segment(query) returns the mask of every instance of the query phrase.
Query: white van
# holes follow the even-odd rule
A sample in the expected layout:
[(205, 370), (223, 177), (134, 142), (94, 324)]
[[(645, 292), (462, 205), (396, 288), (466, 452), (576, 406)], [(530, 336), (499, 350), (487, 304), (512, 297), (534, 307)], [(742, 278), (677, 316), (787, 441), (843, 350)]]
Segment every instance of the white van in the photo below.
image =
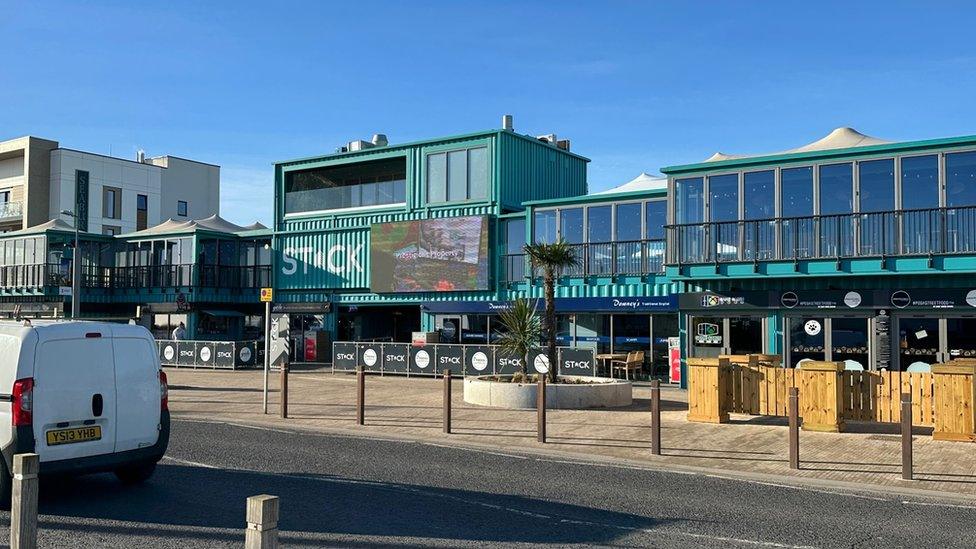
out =
[(149, 331), (140, 326), (94, 322), (44, 321), (0, 321), (0, 449), (4, 458), (0, 463), (0, 493), (5, 501), (10, 491), (12, 456), (19, 453), (34, 452), (40, 456), (40, 474), (80, 474), (112, 471), (125, 483), (135, 483), (149, 479), (167, 447), (169, 438), (168, 388), (165, 375), (161, 370), (155, 343)]

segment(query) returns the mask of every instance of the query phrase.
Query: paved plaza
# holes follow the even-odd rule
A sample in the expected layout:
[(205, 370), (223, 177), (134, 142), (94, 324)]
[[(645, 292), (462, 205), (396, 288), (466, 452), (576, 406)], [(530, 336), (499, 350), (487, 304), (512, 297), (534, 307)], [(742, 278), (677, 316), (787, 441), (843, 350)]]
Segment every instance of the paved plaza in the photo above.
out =
[(801, 432), (801, 471), (788, 469), (786, 419), (732, 415), (732, 424), (718, 425), (687, 422), (686, 392), (667, 387), (662, 390), (662, 456), (650, 455), (649, 387), (635, 386), (632, 407), (598, 410), (548, 410), (548, 444), (537, 443), (535, 410), (499, 410), (464, 404), (461, 379), (453, 385), (453, 434), (442, 434), (442, 379), (368, 376), (366, 384), (366, 426), (355, 425), (356, 376), (323, 370), (291, 372), (289, 379), (289, 419), (279, 419), (278, 374), (272, 374), (269, 416), (262, 413), (262, 371), (168, 370), (171, 408), (176, 418), (214, 420), (256, 426), (416, 440), (436, 444), (455, 444), (502, 452), (543, 452), (574, 457), (721, 474), (772, 482), (790, 481), (824, 486), (873, 488), (941, 492), (965, 499), (976, 498), (976, 450), (970, 443), (932, 441), (929, 428), (918, 428), (914, 448), (916, 481), (901, 480), (899, 425), (849, 422), (847, 432), (841, 434)]

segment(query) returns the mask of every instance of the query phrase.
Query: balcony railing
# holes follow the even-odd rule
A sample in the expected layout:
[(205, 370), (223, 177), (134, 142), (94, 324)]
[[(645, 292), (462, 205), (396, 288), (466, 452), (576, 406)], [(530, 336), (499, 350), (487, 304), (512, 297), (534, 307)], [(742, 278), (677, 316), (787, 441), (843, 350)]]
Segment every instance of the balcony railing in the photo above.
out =
[(23, 203), (20, 201), (9, 201), (0, 203), (0, 219), (19, 218), (23, 216)]
[[(82, 272), (82, 288), (127, 289), (153, 289), (197, 286), (212, 288), (251, 289), (271, 286), (271, 266), (234, 267), (228, 266), (165, 265), (161, 266), (116, 267), (85, 266)], [(70, 267), (59, 264), (37, 264), (31, 265), (0, 266), (0, 289), (39, 289), (47, 287), (72, 286)], [(198, 273), (199, 279), (194, 278)]]
[[(641, 240), (639, 241), (627, 241), (575, 244), (571, 245), (579, 262), (578, 266), (562, 270), (561, 276), (624, 275), (645, 275), (663, 272), (665, 249), (665, 240)], [(508, 254), (502, 256), (503, 280), (507, 283), (517, 282), (525, 279), (528, 272), (527, 260), (525, 254)], [(537, 269), (533, 276), (542, 276)]]
[(671, 243), (667, 264), (693, 264), (756, 261), (823, 259), (976, 253), (976, 206), (908, 210), (739, 221), (674, 225), (666, 227)]

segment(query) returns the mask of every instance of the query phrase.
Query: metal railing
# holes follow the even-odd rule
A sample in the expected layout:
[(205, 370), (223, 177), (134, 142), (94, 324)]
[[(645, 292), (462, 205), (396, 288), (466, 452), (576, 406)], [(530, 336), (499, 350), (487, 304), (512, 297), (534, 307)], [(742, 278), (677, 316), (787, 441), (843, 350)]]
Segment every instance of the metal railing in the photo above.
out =
[(906, 210), (737, 221), (671, 225), (666, 227), (671, 243), (668, 255), (668, 264), (692, 264), (778, 260), (827, 259), (913, 255), (976, 253), (976, 206)]
[[(82, 270), (81, 283), (83, 288), (125, 289), (189, 287), (198, 285), (202, 287), (238, 289), (251, 289), (271, 286), (271, 266), (238, 267), (228, 266), (167, 265), (159, 266), (111, 267), (87, 265)], [(0, 289), (37, 289), (47, 287), (72, 286), (70, 265), (44, 264), (0, 266)]]
[[(579, 261), (577, 266), (562, 270), (561, 276), (622, 275), (645, 275), (663, 272), (665, 255), (665, 240), (639, 240), (637, 241), (623, 241), (575, 244), (570, 245)], [(508, 283), (518, 282), (525, 279), (529, 270), (525, 254), (507, 254), (502, 256), (502, 280)], [(537, 268), (532, 276), (542, 276)]]
[(20, 201), (9, 201), (0, 203), (0, 219), (20, 217), (23, 215), (23, 203)]

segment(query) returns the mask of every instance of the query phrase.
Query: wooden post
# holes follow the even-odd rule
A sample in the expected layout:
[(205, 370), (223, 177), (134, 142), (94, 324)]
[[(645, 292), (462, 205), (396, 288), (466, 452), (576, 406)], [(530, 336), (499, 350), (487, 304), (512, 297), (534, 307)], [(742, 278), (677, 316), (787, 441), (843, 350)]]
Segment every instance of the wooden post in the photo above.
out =
[(911, 393), (901, 393), (901, 425), (902, 447), (902, 478), (905, 480), (913, 480), (913, 475), (912, 419), (912, 397)]
[(281, 397), (280, 410), (281, 418), (286, 419), (288, 416), (288, 361), (283, 361), (280, 366), (280, 373)]
[(357, 408), (356, 412), (358, 425), (364, 425), (364, 415), (365, 393), (365, 372), (363, 366), (357, 366)]
[(27, 454), (18, 454), (13, 457), (13, 469), (10, 530), (10, 549), (35, 549), (37, 545), (37, 507), (39, 459), (38, 454), (31, 453)]
[(443, 373), (443, 432), (447, 434), (451, 434), (451, 419), (452, 375), (450, 369), (445, 369)]
[(805, 363), (794, 372), (797, 387), (801, 388), (804, 398), (799, 414), (803, 417), (802, 430), (828, 432), (841, 432), (845, 426), (843, 418), (843, 387), (842, 378), (844, 370), (844, 362), (811, 361)]
[(727, 423), (729, 418), (731, 386), (730, 373), (731, 367), (728, 358), (688, 358), (688, 394), (689, 410), (687, 419), (694, 422)]
[(538, 421), (537, 432), (537, 441), (541, 443), (546, 443), (546, 381), (547, 375), (541, 373), (537, 388), (537, 417)]
[(279, 548), (278, 531), (279, 509), (279, 497), (269, 495), (258, 495), (247, 498), (246, 515), (245, 549), (275, 549)]
[(799, 469), (799, 390), (795, 387), (789, 388), (788, 403), (789, 443), (789, 465), (790, 469)]
[(660, 380), (653, 380), (651, 383), (651, 444), (652, 454), (657, 455), (661, 455), (661, 420), (660, 397)]

